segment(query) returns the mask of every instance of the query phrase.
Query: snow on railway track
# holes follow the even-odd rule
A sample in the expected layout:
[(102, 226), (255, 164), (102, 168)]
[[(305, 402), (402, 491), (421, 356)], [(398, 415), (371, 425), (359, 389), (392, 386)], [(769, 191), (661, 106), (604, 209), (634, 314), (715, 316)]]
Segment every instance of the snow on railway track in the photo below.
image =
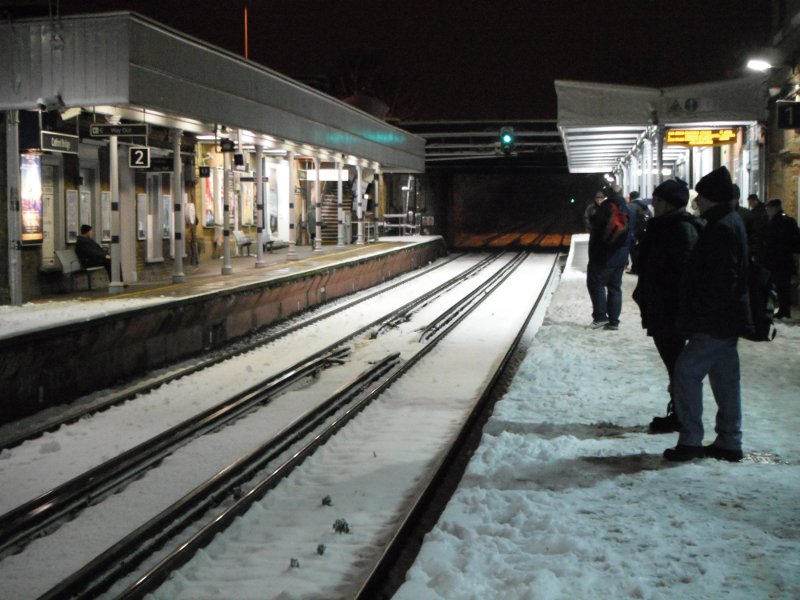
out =
[[(324, 376), (313, 384), (313, 394), (303, 389), (293, 391), (271, 402), (269, 411), (261, 410), (237, 423), (235, 437), (226, 429), (199, 439), (190, 446), (165, 459), (163, 467), (147, 474), (145, 481), (133, 483), (126, 490), (83, 512), (75, 521), (65, 524), (53, 535), (33, 542), (24, 555), (6, 557), (0, 564), (1, 585), (9, 590), (27, 590), (23, 596), (14, 593), (12, 597), (34, 597), (63, 575), (63, 571), (47, 568), (45, 573), (33, 576), (21, 567), (20, 562), (56, 565), (68, 570), (104, 548), (114, 536), (122, 536), (132, 528), (140, 517), (133, 513), (131, 506), (145, 513), (165, 504), (177, 490), (190, 487), (249, 448), (289, 421), (358, 370), (372, 357), (378, 358), (390, 350), (396, 351), (400, 331), (392, 334), (355, 343), (354, 347), (363, 346), (364, 358), (352, 361), (348, 368), (337, 369), (337, 376)], [(442, 428), (443, 423), (458, 423), (459, 401), (468, 407), (481, 383), (480, 373), (491, 372), (492, 359), (496, 354), (495, 343), (503, 344), (500, 333), (507, 325), (513, 329), (512, 305), (518, 306), (532, 303), (537, 294), (535, 280), (543, 285), (553, 259), (530, 256), (521, 269), (497, 294), (502, 300), (490, 302), (480, 307), (470, 319), (471, 326), (459, 328), (438, 348), (431, 353), (430, 366), (404, 379), (413, 381), (390, 389), (375, 406), (383, 406), (384, 415), (366, 427), (366, 431), (379, 431), (396, 420), (406, 425), (412, 422), (408, 415), (425, 415), (424, 423), (413, 426), (405, 436), (406, 445), (417, 458), (425, 447), (429, 453), (432, 438), (440, 449), (446, 437), (439, 428), (437, 433), (427, 431), (428, 427)], [(114, 432), (117, 439), (148, 437), (153, 432), (146, 422), (158, 422), (162, 429), (170, 423), (176, 404), (190, 404), (190, 410), (198, 411), (206, 398), (214, 399), (219, 393), (229, 393), (234, 380), (245, 388), (252, 377), (263, 378), (267, 369), (278, 370), (283, 361), (289, 361), (297, 355), (293, 348), (301, 347), (308, 353), (339, 338), (346, 327), (354, 328), (357, 322), (370, 323), (376, 312), (386, 312), (388, 304), (400, 305), (424, 286), (433, 286), (436, 279), (453, 275), (447, 267), (440, 273), (423, 278), (412, 286), (414, 290), (396, 289), (384, 299), (378, 299), (370, 305), (348, 310), (307, 331), (298, 332), (263, 349), (255, 351), (185, 380), (179, 380), (155, 391), (151, 399), (139, 399), (109, 413), (123, 412), (129, 408), (132, 414), (121, 417), (122, 426), (110, 419), (111, 415), (102, 415), (66, 429), (74, 433), (57, 432), (63, 436), (78, 438), (93, 437), (98, 428)], [(389, 479), (392, 483), (405, 481), (406, 491), (409, 479), (398, 475), (420, 465), (420, 459), (403, 461), (403, 443), (396, 448), (397, 442), (385, 435), (380, 442), (364, 433), (363, 419), (372, 419), (364, 414), (354, 425), (335, 437), (331, 452), (349, 438), (362, 440), (361, 450), (345, 450), (345, 456), (359, 456), (370, 445), (374, 446), (367, 471), (374, 470), (383, 474), (394, 473)], [(324, 464), (321, 472), (344, 482), (353, 481), (346, 459), (337, 458), (333, 466)], [(439, 304), (433, 303), (418, 313), (412, 322), (397, 328), (413, 328), (441, 309)], [(53, 447), (56, 443), (49, 434), (37, 443), (40, 449), (50, 446), (54, 454), (69, 452), (69, 448)], [(373, 541), (388, 525), (367, 525), (359, 531)], [(291, 490), (298, 484), (294, 478), (269, 496), (266, 503), (278, 502), (284, 488)], [(321, 485), (335, 492), (325, 494), (344, 499), (350, 496), (323, 477)], [(491, 273), (489, 269), (475, 276), (464, 287), (477, 284)], [(316, 488), (309, 488), (307, 493), (295, 497), (295, 503), (316, 494)], [(457, 261), (451, 269), (463, 268), (477, 257)], [(373, 487), (363, 475), (358, 475), (363, 481), (363, 494)], [(405, 389), (413, 390), (400, 396), (410, 395), (411, 399), (396, 400), (395, 396)], [(284, 560), (273, 563), (284, 573), (288, 563)], [(298, 547), (292, 558), (307, 556), (304, 549)], [(326, 460), (315, 456), (307, 463), (310, 470), (316, 462)], [(117, 443), (117, 448), (135, 444), (135, 439)], [(299, 481), (313, 481), (319, 478), (300, 476)], [(95, 454), (109, 451), (101, 443)], [(68, 477), (71, 470), (64, 468), (60, 476)], [(469, 332), (464, 340), (455, 341), (465, 331)], [(332, 547), (345, 538), (334, 537)], [(386, 486), (380, 480), (374, 483), (381, 489)], [(362, 563), (357, 549), (355, 562)], [(289, 493), (287, 502), (291, 505), (293, 493)], [(166, 415), (159, 411), (159, 407), (166, 407)], [(169, 585), (181, 580), (179, 574)], [(392, 460), (390, 465), (383, 464), (382, 460)], [(471, 324), (484, 322), (483, 328)], [(453, 372), (453, 365), (457, 365), (457, 377)], [(527, 296), (531, 303), (521, 302)], [(188, 403), (183, 401), (188, 397), (193, 399)], [(329, 583), (334, 588), (341, 584)], [(76, 466), (77, 471), (87, 467)]]

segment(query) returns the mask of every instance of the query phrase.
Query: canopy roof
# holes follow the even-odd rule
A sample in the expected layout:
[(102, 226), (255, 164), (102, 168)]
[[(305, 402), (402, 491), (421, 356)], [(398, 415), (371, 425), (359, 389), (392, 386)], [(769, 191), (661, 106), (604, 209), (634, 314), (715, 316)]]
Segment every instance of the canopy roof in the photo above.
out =
[[(599, 173), (613, 171), (624, 156), (655, 126), (694, 128), (705, 127), (732, 127), (745, 125), (766, 119), (767, 101), (763, 75), (733, 80), (665, 88), (655, 88), (569, 81), (555, 81), (558, 100), (558, 125), (566, 151), (569, 170), (574, 173)], [(665, 151), (664, 162), (668, 166), (672, 158), (669, 151)]]
[(42, 105), (61, 108), (76, 107), (112, 112), (127, 118), (209, 135), (217, 124), (252, 132), (251, 141), (269, 146), (285, 141), (346, 154), (379, 163), (384, 170), (424, 172), (425, 140), (390, 125), (344, 103), (236, 55), (187, 36), (139, 15), (126, 12), (12, 22), (0, 26), (0, 110), (37, 108)]

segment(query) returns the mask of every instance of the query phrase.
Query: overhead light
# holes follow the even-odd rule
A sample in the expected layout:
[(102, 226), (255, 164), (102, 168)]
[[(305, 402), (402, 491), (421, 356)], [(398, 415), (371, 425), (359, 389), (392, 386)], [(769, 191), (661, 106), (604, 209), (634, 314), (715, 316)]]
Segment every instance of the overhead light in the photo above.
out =
[(285, 149), (265, 149), (262, 153), (266, 155), (273, 156), (286, 156), (287, 152)]
[(70, 108), (62, 109), (60, 112), (62, 120), (66, 121), (76, 117), (81, 113), (81, 107), (72, 107)]
[(763, 59), (750, 59), (747, 64), (748, 69), (760, 72), (765, 72), (771, 69), (774, 66), (767, 61)]

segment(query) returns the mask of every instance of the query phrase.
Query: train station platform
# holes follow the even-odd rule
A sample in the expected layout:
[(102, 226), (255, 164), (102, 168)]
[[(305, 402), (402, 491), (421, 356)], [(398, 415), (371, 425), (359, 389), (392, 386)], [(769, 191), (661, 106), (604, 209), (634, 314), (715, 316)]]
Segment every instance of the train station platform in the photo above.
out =
[[(778, 336), (770, 343), (739, 341), (744, 459), (740, 464), (707, 459), (674, 464), (662, 459), (662, 451), (676, 444), (678, 433), (651, 435), (647, 426), (653, 416), (663, 416), (669, 398), (667, 375), (652, 339), (642, 328), (638, 306), (630, 299), (638, 277), (627, 273), (622, 277), (623, 300), (619, 331), (590, 328), (592, 308), (585, 281), (585, 238), (574, 236), (571, 252), (540, 326), (530, 333), (534, 338), (505, 394), (496, 404), (459, 483), (392, 598), (396, 600), (427, 598), (646, 598), (652, 600), (676, 598), (800, 598), (800, 540), (798, 492), (800, 488), (800, 405), (797, 401), (800, 384), (800, 318), (780, 322)], [(706, 445), (714, 441), (716, 403), (706, 382), (703, 400)]]
[(377, 243), (313, 249), (309, 246), (296, 246), (290, 260), (288, 246), (264, 255), (264, 267), (255, 267), (256, 256), (231, 258), (233, 273), (222, 275), (223, 259), (207, 259), (197, 267), (185, 265), (186, 282), (174, 283), (172, 279), (129, 284), (122, 292), (112, 294), (107, 287), (53, 296), (18, 307), (0, 307), (0, 386), (5, 390), (0, 423), (6, 423), (103, 388), (225, 344), (309, 308), (377, 284), (420, 267), (447, 253), (444, 241), (438, 236), (381, 237)]

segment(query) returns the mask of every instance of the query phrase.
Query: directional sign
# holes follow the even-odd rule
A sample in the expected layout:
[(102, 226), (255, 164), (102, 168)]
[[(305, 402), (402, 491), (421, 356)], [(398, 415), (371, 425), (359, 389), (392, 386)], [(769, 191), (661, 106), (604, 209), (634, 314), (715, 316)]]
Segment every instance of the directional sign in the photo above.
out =
[(143, 168), (141, 169), (149, 168), (151, 160), (150, 148), (145, 146), (131, 146), (129, 149), (129, 166), (132, 168)]
[(800, 102), (786, 101), (776, 101), (776, 107), (778, 126), (779, 129), (800, 129)]
[(125, 136), (147, 136), (149, 133), (149, 124), (90, 124), (90, 135), (94, 137)]

